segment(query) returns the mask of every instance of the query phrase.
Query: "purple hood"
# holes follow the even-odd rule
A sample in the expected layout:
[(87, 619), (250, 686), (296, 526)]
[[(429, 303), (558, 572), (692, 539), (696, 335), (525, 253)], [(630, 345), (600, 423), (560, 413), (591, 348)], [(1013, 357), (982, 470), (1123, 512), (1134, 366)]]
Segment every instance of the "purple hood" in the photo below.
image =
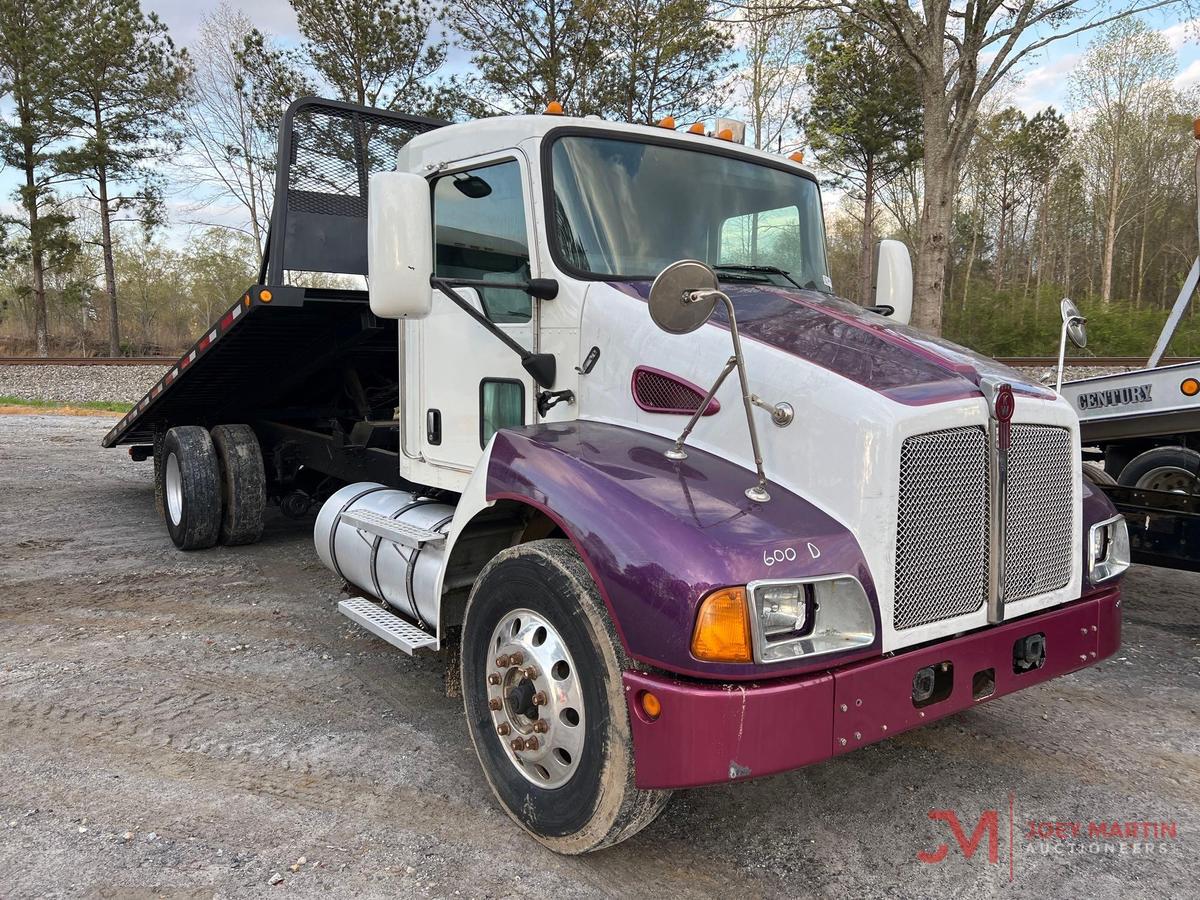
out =
[[(726, 284), (722, 286), (733, 301), (742, 335), (825, 368), (906, 405), (922, 405), (979, 396), (980, 378), (990, 374), (1011, 383), (1017, 393), (1052, 400), (1055, 393), (1028, 380), (1022, 374), (974, 352), (873, 313), (840, 298), (816, 292), (762, 285)], [(609, 282), (611, 286), (630, 296), (648, 299), (649, 281)], [(727, 315), (719, 304), (709, 323), (727, 328)]]

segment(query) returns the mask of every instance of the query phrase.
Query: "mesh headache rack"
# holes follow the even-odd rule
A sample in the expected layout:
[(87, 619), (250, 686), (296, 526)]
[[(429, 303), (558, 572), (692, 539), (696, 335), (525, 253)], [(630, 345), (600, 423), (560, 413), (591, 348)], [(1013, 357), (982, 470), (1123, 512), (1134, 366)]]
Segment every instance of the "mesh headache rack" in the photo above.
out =
[(217, 422), (258, 417), (271, 406), (281, 411), (295, 408), (295, 391), (348, 351), (396, 356), (396, 323), (371, 316), (365, 290), (289, 287), (284, 284), (286, 271), (318, 272), (346, 276), (367, 276), (367, 192), (371, 174), (394, 170), (398, 150), (413, 137), (448, 124), (439, 120), (311, 97), (295, 100), (284, 114), (279, 133), (274, 203), (259, 281), (223, 313), (101, 441), (104, 446), (152, 441), (156, 433), (179, 423)]

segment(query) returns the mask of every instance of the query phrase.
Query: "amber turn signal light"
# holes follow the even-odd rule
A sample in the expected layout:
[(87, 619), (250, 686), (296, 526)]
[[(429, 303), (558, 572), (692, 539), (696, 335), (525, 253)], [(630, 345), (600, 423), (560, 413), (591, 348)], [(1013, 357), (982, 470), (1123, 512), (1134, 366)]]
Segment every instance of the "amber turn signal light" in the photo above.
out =
[(648, 691), (643, 691), (640, 695), (640, 703), (643, 713), (651, 720), (655, 720), (661, 715), (662, 707), (661, 702), (656, 695)]
[(701, 603), (693, 635), (691, 648), (694, 658), (712, 662), (730, 662), (747, 663), (752, 661), (750, 625), (746, 592), (742, 586), (720, 589), (710, 594)]

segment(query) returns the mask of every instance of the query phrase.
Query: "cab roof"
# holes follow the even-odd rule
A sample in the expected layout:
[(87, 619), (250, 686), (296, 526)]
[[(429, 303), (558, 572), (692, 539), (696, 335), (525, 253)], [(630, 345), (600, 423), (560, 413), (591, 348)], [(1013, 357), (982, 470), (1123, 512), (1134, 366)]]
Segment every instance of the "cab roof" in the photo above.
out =
[(783, 156), (712, 137), (659, 127), (603, 120), (598, 117), (577, 117), (545, 114), (498, 116), (449, 125), (414, 137), (400, 150), (397, 169), (421, 174), (455, 161), (515, 148), (530, 139), (539, 140), (551, 131), (562, 128), (583, 129), (617, 137), (637, 136), (678, 142), (682, 146), (692, 145), (699, 150), (720, 150), (755, 161), (794, 166), (796, 170), (812, 177), (811, 170)]

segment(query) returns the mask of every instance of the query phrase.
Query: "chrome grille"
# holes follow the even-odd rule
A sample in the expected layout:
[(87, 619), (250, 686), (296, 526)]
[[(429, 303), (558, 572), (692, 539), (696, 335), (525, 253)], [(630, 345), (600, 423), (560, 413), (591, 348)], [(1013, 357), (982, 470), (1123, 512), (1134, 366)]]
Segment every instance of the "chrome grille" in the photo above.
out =
[[(964, 427), (909, 437), (901, 447), (893, 626), (898, 631), (977, 611), (987, 602), (989, 536), (988, 441), (984, 427)], [(1073, 466), (1070, 431), (1052, 426), (1013, 424), (1009, 462), (1009, 492), (1005, 571), (1007, 600), (1014, 601), (1059, 589), (1069, 582), (1074, 544), (1071, 513)]]
[(1005, 576), (1007, 601), (1015, 601), (1058, 589), (1069, 583), (1073, 548), (1072, 495), (1073, 472), (1070, 431), (1059, 427), (1013, 424), (1009, 461), (1009, 489), (1007, 543), (1005, 555)]
[(899, 630), (976, 611), (986, 602), (988, 578), (987, 434), (982, 427), (964, 427), (909, 437), (902, 444), (896, 555), (894, 628)]

